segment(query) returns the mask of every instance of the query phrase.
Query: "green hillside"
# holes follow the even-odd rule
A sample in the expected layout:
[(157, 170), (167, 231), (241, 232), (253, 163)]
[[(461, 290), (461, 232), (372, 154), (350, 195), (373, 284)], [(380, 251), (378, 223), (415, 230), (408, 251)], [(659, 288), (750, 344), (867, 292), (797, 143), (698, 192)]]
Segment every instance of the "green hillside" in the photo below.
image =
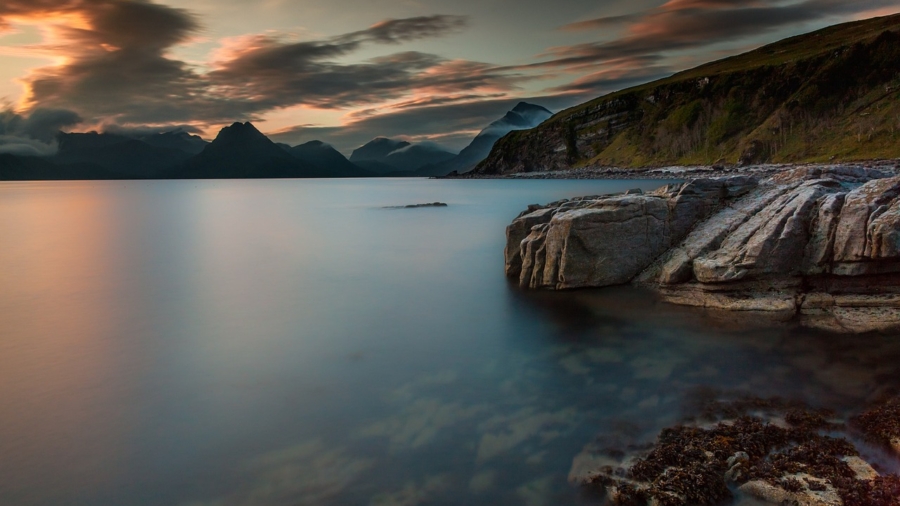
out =
[(900, 158), (900, 14), (834, 26), (771, 44), (744, 54), (711, 63), (660, 80), (607, 95), (558, 113), (537, 128), (510, 133), (495, 144), (490, 156), (475, 169), (476, 174), (499, 174), (596, 166), (636, 167), (686, 164), (811, 162), (889, 158)]

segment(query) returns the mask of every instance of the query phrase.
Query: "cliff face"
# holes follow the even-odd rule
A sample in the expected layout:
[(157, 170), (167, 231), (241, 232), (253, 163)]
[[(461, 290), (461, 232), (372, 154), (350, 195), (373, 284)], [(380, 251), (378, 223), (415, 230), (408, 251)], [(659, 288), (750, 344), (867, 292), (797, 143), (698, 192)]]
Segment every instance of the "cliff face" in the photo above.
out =
[(835, 26), (786, 40), (740, 55), (686, 71), (665, 79), (605, 96), (561, 112), (534, 129), (509, 133), (497, 142), (488, 158), (476, 167), (474, 174), (488, 175), (565, 169), (586, 166), (614, 166), (629, 167), (692, 164), (824, 161), (900, 157), (900, 17), (896, 15)]
[(832, 166), (795, 169), (762, 181), (746, 176), (701, 180), (664, 187), (649, 194), (590, 197), (559, 202), (524, 212), (507, 228), (506, 275), (518, 278), (521, 287), (560, 289), (604, 286), (634, 282), (653, 287), (669, 301), (688, 305), (747, 311), (763, 311), (787, 317), (800, 316), (803, 323), (832, 330), (858, 332), (900, 328), (900, 177), (891, 172), (857, 167)]

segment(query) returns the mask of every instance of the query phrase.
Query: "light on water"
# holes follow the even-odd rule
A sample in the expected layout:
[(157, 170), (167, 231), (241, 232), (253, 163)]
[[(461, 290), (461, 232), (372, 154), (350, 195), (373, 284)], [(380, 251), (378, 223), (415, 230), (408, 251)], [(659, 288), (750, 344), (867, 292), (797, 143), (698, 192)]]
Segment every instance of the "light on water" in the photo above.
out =
[[(600, 502), (566, 483), (574, 457), (599, 435), (647, 442), (661, 427), (677, 422), (696, 393), (710, 388), (764, 396), (779, 395), (847, 411), (900, 381), (900, 343), (886, 337), (845, 337), (748, 322), (657, 302), (651, 294), (629, 288), (553, 293), (522, 292), (503, 277), (504, 228), (527, 204), (661, 185), (660, 181), (448, 181), (398, 180), (309, 180), (2, 183), (0, 193), (0, 505), (80, 504), (230, 506), (349, 504), (596, 504)], [(436, 201), (449, 203), (446, 208), (387, 208)]]

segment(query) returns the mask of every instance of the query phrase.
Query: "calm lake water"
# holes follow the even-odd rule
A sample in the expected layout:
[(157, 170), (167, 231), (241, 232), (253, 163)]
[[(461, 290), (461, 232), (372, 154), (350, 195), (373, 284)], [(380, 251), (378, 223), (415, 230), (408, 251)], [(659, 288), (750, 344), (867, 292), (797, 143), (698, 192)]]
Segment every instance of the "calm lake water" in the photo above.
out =
[[(566, 484), (573, 457), (601, 433), (650, 441), (661, 427), (676, 422), (703, 389), (792, 397), (847, 412), (900, 381), (900, 340), (892, 336), (841, 337), (782, 327), (751, 326), (737, 318), (670, 306), (637, 289), (623, 288), (557, 293), (523, 293), (503, 276), (504, 227), (527, 205), (580, 195), (659, 187), (660, 181), (259, 180), (0, 183), (0, 505), (70, 505), (277, 506), (337, 504), (394, 505), (599, 504), (599, 499)], [(385, 206), (447, 201), (447, 208), (389, 209)]]

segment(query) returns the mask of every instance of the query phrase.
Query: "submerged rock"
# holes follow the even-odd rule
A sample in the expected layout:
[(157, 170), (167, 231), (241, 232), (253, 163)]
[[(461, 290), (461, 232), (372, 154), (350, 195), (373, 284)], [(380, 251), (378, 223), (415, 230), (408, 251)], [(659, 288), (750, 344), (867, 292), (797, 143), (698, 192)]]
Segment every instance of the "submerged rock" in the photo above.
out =
[(762, 180), (744, 175), (669, 185), (650, 193), (589, 197), (530, 207), (507, 227), (506, 273), (527, 288), (564, 289), (607, 286), (632, 282), (652, 286), (670, 302), (705, 307), (798, 315), (804, 325), (845, 332), (900, 329), (900, 216), (900, 177), (886, 171), (859, 167), (828, 166), (792, 169)]
[(722, 504), (732, 499), (734, 491), (773, 504), (807, 506), (900, 506), (900, 476), (881, 475), (867, 462), (860, 457), (856, 448), (847, 439), (837, 437), (846, 427), (826, 420), (828, 413), (800, 408), (774, 400), (755, 399), (754, 402), (737, 403), (726, 408), (725, 413), (740, 416), (705, 425), (685, 425), (664, 429), (653, 446), (647, 450), (635, 452), (633, 446), (622, 450), (607, 448), (598, 451), (588, 448), (574, 460), (570, 481), (590, 487), (603, 487), (612, 503), (620, 505), (709, 506)]

